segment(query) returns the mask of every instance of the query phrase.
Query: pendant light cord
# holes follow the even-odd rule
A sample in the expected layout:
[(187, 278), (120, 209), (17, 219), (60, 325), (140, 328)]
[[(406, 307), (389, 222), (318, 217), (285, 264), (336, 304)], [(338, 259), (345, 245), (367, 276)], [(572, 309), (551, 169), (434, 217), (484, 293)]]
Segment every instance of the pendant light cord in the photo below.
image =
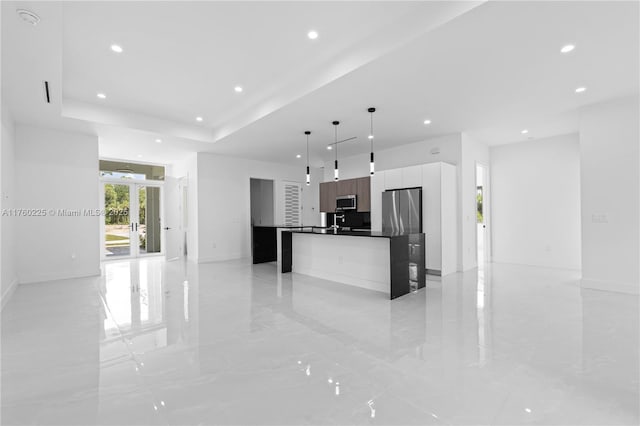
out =
[(306, 134), (307, 150), (307, 169), (309, 166), (309, 134)]
[(373, 152), (373, 141), (374, 137), (373, 130), (373, 112), (370, 112), (371, 121), (369, 122), (371, 123), (370, 126), (371, 144), (371, 152)]
[(335, 161), (337, 161), (338, 144), (337, 141), (337, 124), (334, 124), (334, 128), (335, 132), (334, 134), (335, 150)]

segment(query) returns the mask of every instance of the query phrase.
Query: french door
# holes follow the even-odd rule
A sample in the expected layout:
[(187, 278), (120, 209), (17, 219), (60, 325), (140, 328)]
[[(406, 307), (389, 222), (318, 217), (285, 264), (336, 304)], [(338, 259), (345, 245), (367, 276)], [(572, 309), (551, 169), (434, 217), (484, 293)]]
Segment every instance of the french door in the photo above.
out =
[(161, 214), (161, 208), (162, 186), (158, 184), (124, 182), (120, 181), (102, 181), (102, 195), (104, 216), (102, 237), (103, 245), (102, 250), (103, 258), (111, 259), (163, 254), (163, 242)]

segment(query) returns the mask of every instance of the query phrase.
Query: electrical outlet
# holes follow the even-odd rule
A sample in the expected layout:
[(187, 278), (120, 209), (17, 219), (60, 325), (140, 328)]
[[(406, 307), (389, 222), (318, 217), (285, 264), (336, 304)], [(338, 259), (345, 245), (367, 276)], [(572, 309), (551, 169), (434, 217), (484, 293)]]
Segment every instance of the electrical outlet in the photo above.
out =
[(607, 214), (592, 214), (592, 223), (608, 223), (608, 218)]

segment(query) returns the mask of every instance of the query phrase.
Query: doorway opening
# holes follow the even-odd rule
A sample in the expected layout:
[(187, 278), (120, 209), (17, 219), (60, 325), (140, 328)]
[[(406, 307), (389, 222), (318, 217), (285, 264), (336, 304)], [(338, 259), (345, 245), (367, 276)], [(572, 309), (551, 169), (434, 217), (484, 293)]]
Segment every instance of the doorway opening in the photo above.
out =
[(250, 199), (251, 221), (251, 226), (274, 226), (274, 180), (250, 178)]
[(100, 160), (100, 187), (103, 216), (101, 223), (101, 249), (102, 259), (130, 258), (143, 256), (164, 254), (165, 236), (162, 231), (165, 167), (160, 165), (129, 163), (107, 160)]
[(155, 254), (162, 254), (161, 211), (161, 185), (105, 181), (102, 184), (103, 200), (103, 257), (108, 259), (134, 257)]
[(480, 164), (476, 164), (476, 237), (477, 263), (479, 268), (482, 268), (488, 260), (488, 245), (486, 228), (487, 222), (487, 215), (488, 211), (487, 206), (487, 187), (486, 170), (484, 166)]

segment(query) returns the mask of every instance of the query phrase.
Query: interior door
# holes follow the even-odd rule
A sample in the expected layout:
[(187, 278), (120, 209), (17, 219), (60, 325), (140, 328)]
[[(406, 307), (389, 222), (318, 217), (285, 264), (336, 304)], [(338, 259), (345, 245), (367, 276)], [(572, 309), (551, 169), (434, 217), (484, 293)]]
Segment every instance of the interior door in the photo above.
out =
[(165, 236), (166, 258), (170, 260), (182, 257), (184, 243), (182, 240), (181, 224), (182, 210), (182, 199), (180, 191), (180, 184), (179, 179), (172, 177), (165, 177), (164, 195), (165, 203), (165, 219), (162, 225)]

